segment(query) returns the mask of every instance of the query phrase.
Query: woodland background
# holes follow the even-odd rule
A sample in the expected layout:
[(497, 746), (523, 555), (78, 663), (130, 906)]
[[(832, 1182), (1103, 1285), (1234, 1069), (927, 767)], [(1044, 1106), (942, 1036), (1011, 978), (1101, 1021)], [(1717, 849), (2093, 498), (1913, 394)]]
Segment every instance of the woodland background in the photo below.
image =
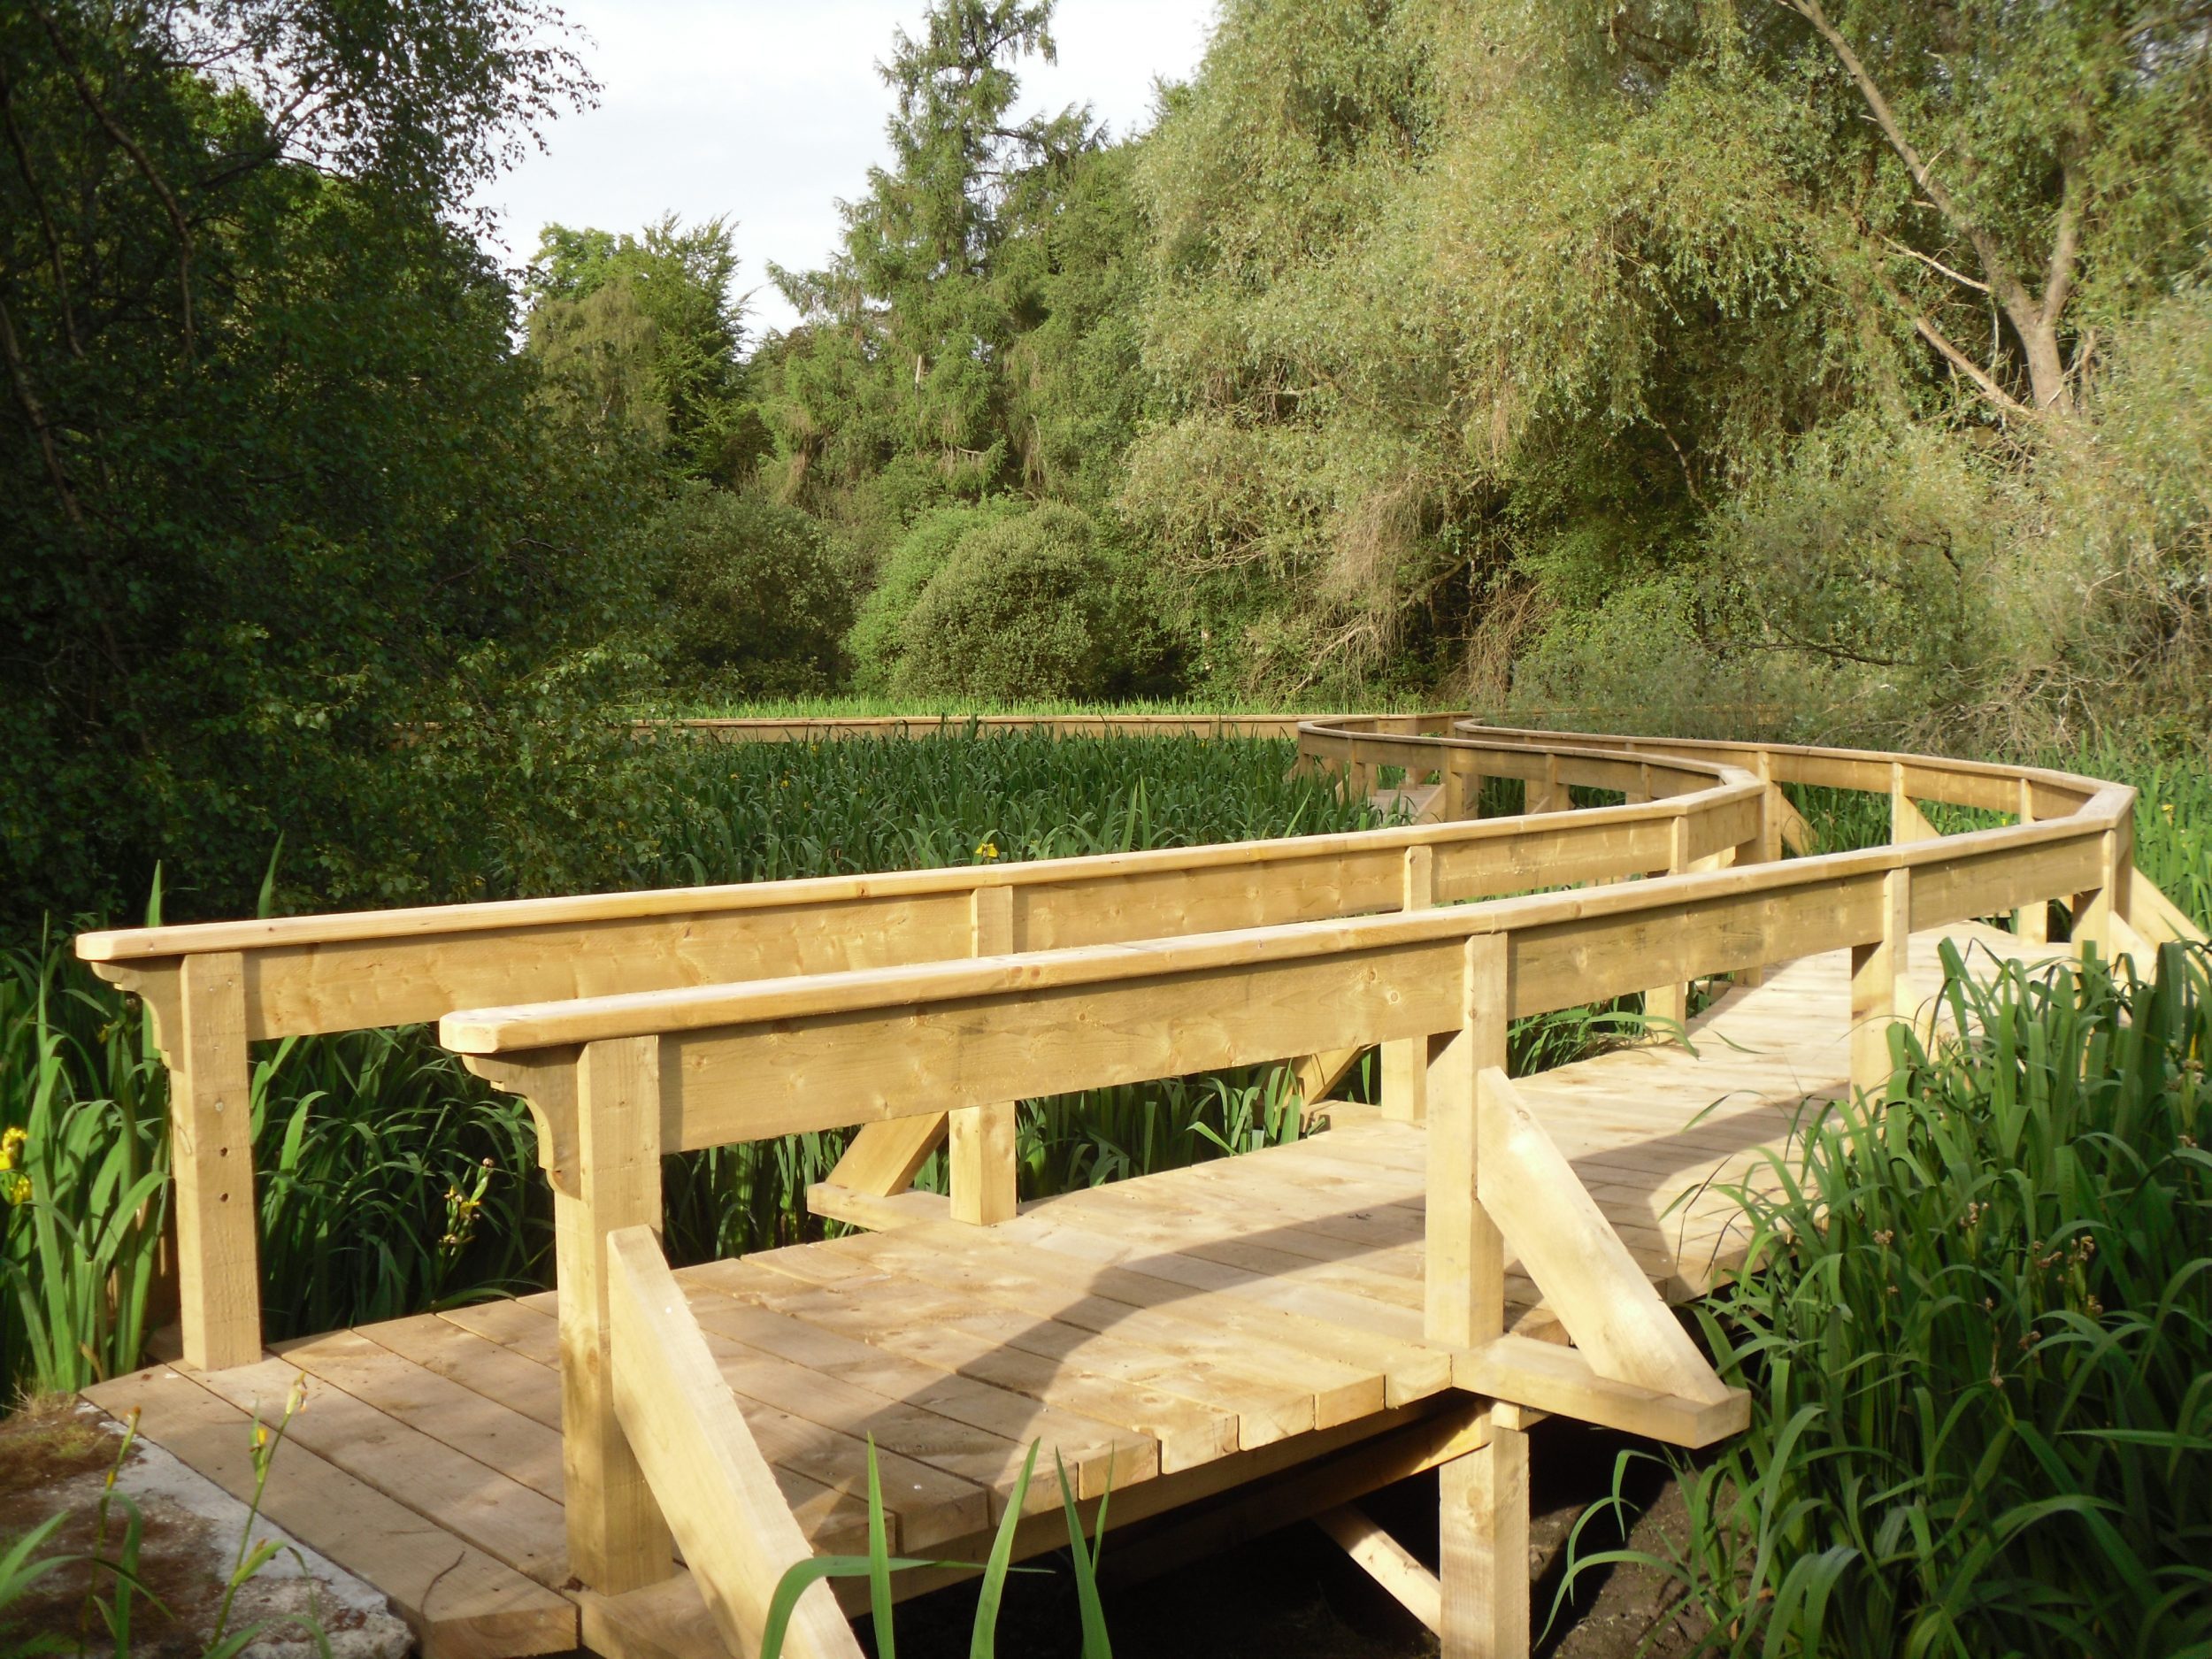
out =
[(2102, 741), (2201, 764), (2212, 724), (2212, 4), (1753, 0), (1228, 0), (1201, 67), (1134, 135), (1106, 132), (1082, 109), (1016, 119), (1022, 64), (1051, 50), (1049, 0), (939, 0), (885, 48), (892, 162), (861, 182), (826, 269), (766, 272), (803, 317), (788, 333), (748, 327), (741, 222), (551, 227), (518, 278), (487, 261), (462, 203), (592, 83), (556, 12), (532, 0), (207, 0), (194, 5), (14, 0), (0, 6), (0, 922), (135, 910), (165, 860), (172, 916), (250, 909), (282, 836), (273, 902), (371, 906), (605, 884), (650, 853), (616, 714), (833, 695), (951, 708), (1028, 699), (1569, 709), (1588, 724), (2037, 753)]

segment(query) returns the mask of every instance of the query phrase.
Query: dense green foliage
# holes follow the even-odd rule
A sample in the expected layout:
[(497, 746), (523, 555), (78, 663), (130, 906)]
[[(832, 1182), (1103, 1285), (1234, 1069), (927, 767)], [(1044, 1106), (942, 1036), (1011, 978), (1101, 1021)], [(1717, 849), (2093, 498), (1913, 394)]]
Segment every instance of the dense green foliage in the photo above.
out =
[(889, 694), (906, 646), (908, 620), (928, 584), (943, 569), (964, 538), (1020, 511), (1011, 498), (1000, 497), (978, 504), (947, 504), (925, 512), (891, 547), (882, 562), (873, 586), (858, 610), (846, 644), (854, 666), (854, 684), (865, 691)]
[(665, 637), (664, 664), (670, 681), (695, 694), (740, 698), (786, 695), (827, 689), (842, 680), (841, 641), (851, 616), (849, 591), (841, 579), (816, 520), (754, 495), (735, 495), (695, 487), (681, 489), (640, 532), (639, 563), (650, 575), (655, 623)]
[(1148, 349), (1171, 396), (1132, 454), (1125, 498), (1158, 547), (1249, 603), (1256, 563), (1280, 586), (1259, 640), (1297, 657), (1327, 648), (1376, 665), (1459, 636), (1477, 688), (1687, 716), (1700, 699), (1779, 701), (1830, 725), (1969, 724), (2001, 683), (2077, 692), (2052, 655), (2080, 636), (2033, 608), (2083, 528), (2050, 521), (2103, 426), (2136, 403), (2120, 365), (2150, 334), (2200, 335), (2208, 127), (2203, 18), (2151, 8), (1821, 6), (1388, 4), (1283, 0), (1229, 6), (1195, 86), (1145, 145), (1140, 171), (1156, 234)]
[(1383, 695), (1587, 710), (1596, 723), (1884, 737), (1987, 750), (2117, 738), (2199, 757), (2212, 723), (2212, 306), (2203, 293), (2212, 134), (2202, 6), (1916, 9), (1884, 0), (1589, 8), (1577, 0), (1233, 0), (1190, 84), (1164, 88), (1148, 129), (1110, 133), (1081, 108), (1030, 113), (1021, 65), (1052, 50), (1048, 0), (935, 0), (885, 58), (891, 140), (821, 270), (772, 272), (801, 320), (755, 338), (734, 296), (742, 245), (730, 220), (543, 229), (528, 272), (504, 280), (464, 234), (458, 203), (549, 114), (590, 91), (551, 14), (521, 0), (447, 0), (379, 19), (252, 3), (208, 15), (35, 4), (0, 27), (7, 125), (0, 265), (10, 396), (0, 403), (0, 542), (10, 550), (0, 704), (18, 763), (0, 783), (4, 916), (121, 908), (166, 857), (180, 912), (237, 912), (285, 829), (284, 891), (295, 903), (455, 898), (607, 879), (629, 832), (606, 810), (607, 705), (858, 692), (957, 702), (1132, 695), (1350, 703)]
[(9, 383), (0, 420), (0, 711), (11, 761), (0, 777), (0, 917), (35, 928), (40, 908), (118, 907), (145, 888), (162, 854), (188, 853), (199, 902), (234, 910), (248, 902), (280, 827), (291, 832), (295, 873), (319, 892), (367, 901), (437, 888), (461, 799), (453, 750), (401, 740), (411, 723), (467, 724), (486, 763), (512, 764), (512, 707), (597, 659), (618, 619), (618, 592), (598, 547), (614, 480), (557, 442), (533, 411), (533, 375), (511, 348), (511, 294), (448, 211), (526, 127), (582, 89), (577, 65), (540, 40), (548, 18), (520, 0), (442, 0), (365, 18), (349, 6), (246, 3), (190, 12), (35, 3), (0, 14), (0, 74), (9, 149), (0, 169), (0, 334)]
[(1813, 1133), (1780, 1198), (1747, 1195), (1755, 1239), (1769, 1264), (1717, 1295), (1700, 1315), (1725, 1371), (1753, 1388), (1753, 1426), (1686, 1479), (1693, 1531), (1678, 1573), (1717, 1650), (1746, 1655), (2177, 1655), (2212, 1652), (2212, 1488), (2197, 1477), (2212, 1450), (2212, 1094), (2204, 1073), (2212, 1039), (2212, 987), (2203, 953), (2168, 948), (2151, 972), (2024, 978), (2016, 964), (1992, 986), (1974, 987), (1952, 956), (1948, 1041), (1932, 1055), (1898, 1027), (1891, 1102), (1848, 1105)]
[(642, 237), (548, 226), (525, 284), (534, 301), (528, 317), (529, 351), (545, 368), (547, 398), (564, 419), (590, 439), (641, 446), (680, 475), (728, 485), (741, 481), (757, 462), (767, 439), (758, 416), (742, 396), (743, 377), (738, 360), (741, 325), (729, 289), (738, 265), (729, 228), (719, 219), (686, 231), (672, 216), (647, 227)]
[(1107, 690), (1116, 632), (1110, 568), (1098, 551), (1094, 526), (1079, 511), (1054, 503), (964, 534), (918, 595), (901, 629), (902, 649), (891, 679), (894, 691), (918, 700), (934, 696), (1010, 700), (1056, 693), (1093, 697)]

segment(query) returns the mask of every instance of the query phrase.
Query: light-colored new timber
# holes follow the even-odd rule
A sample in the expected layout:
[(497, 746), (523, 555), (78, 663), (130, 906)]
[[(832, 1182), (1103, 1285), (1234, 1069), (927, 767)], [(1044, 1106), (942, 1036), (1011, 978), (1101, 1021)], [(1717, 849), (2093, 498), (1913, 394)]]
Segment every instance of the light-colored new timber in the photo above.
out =
[[(917, 1221), (900, 1249), (857, 1237), (678, 1271), (692, 1315), (799, 1528), (813, 1548), (858, 1548), (864, 1436), (881, 1445), (895, 1537), (910, 1524), (932, 1554), (979, 1540), (1029, 1440), (1064, 1454), (1087, 1502), (1111, 1479), (1117, 1503), (1238, 1461), (1240, 1444), (1286, 1455), (1375, 1419), (1394, 1370), (1417, 1361), (1422, 1325), (1424, 1208), (1435, 1118), (1425, 1127), (1352, 1112), (1341, 1126), (1294, 1144), (1038, 1202), (995, 1229)], [(1716, 1186), (1755, 1179), (1768, 1150), (1789, 1156), (1806, 1097), (1832, 1098), (1847, 1084), (1849, 964), (1839, 953), (1792, 964), (1692, 1023), (1691, 1048), (1624, 1048), (1509, 1086), (1632, 1258), (1640, 1283), (1687, 1295), (1740, 1263), (1746, 1242)], [(541, 1501), (560, 1486), (547, 1437), (559, 1419), (557, 1299), (541, 1296), (403, 1320), (287, 1348), (320, 1389), (303, 1422), (326, 1424), (333, 1452), (358, 1434), (358, 1482), (383, 1501), (435, 1511), (419, 1519), (492, 1565), (520, 1555), (515, 1506), (470, 1498), (512, 1481)], [(1460, 1359), (1458, 1387), (1691, 1445), (1732, 1431), (1746, 1406), (1740, 1394), (1709, 1403), (1601, 1374), (1589, 1350), (1509, 1336)], [(586, 1601), (588, 1622), (675, 1604), (707, 1615), (682, 1578), (661, 1592)], [(1536, 1296), (1509, 1231), (1502, 1241), (1507, 1323), (1517, 1326)], [(274, 1394), (294, 1372), (281, 1365), (210, 1380)], [(1948, 935), (1981, 964), (2007, 937), (1970, 926)], [(1041, 1508), (1025, 1525), (1051, 1548), (1057, 1524)], [(1449, 1389), (1418, 1395), (1408, 1410), (1454, 1399)], [(1364, 1407), (1348, 1365), (1365, 1363)], [(1915, 955), (1936, 956), (1933, 934), (1914, 941)]]
[(173, 1065), (172, 1131), (185, 1358), (203, 1371), (253, 1361), (260, 1351), (259, 1292), (243, 957), (234, 950), (186, 958), (180, 965), (180, 1029), (162, 1033)]
[[(571, 1651), (577, 1642), (578, 1617), (573, 1602), (501, 1563), (487, 1552), (288, 1439), (279, 1448), (262, 1510), (275, 1524), (387, 1594), (415, 1635), (424, 1659), (509, 1659)], [(250, 1499), (254, 1487), (250, 1413), (178, 1370), (159, 1366), (92, 1386), (86, 1396), (118, 1419), (138, 1414), (139, 1432), (238, 1498)], [(265, 1423), (282, 1417), (285, 1391), (257, 1402)]]
[[(760, 1647), (778, 1581), (786, 1569), (810, 1558), (810, 1548), (786, 1505), (649, 1228), (633, 1225), (608, 1235), (607, 1299), (616, 1355), (611, 1387), (622, 1427), (677, 1534), (688, 1566), (732, 1654), (748, 1654)], [(861, 1650), (826, 1583), (817, 1581), (799, 1595), (786, 1632), (786, 1650), (800, 1659), (861, 1659)]]
[(578, 1059), (575, 1090), (579, 1154), (576, 1195), (555, 1192), (557, 1267), (564, 1291), (558, 1308), (569, 1552), (580, 1579), (609, 1594), (629, 1590), (666, 1576), (672, 1570), (670, 1532), (618, 1419), (611, 1378), (607, 1239), (619, 1229), (658, 1226), (661, 1217), (658, 1046), (646, 1040), (625, 1039), (587, 1044)]
[[(748, 1639), (782, 1563), (860, 1541), (868, 1446), (878, 1448), (894, 1548), (979, 1554), (1032, 1444), (1066, 1467), (1077, 1502), (1144, 1515), (1263, 1482), (1193, 1522), (1209, 1538), (1325, 1510), (1356, 1555), (1426, 1609), (1448, 1655), (1526, 1653), (1527, 1424), (1554, 1413), (1693, 1446), (1735, 1431), (1749, 1402), (1721, 1384), (1663, 1307), (1756, 1264), (1740, 1195), (1770, 1191), (1831, 1103), (1886, 1085), (1893, 1027), (1930, 1028), (1946, 939), (1981, 973), (1996, 957), (2062, 958), (2033, 925), (2062, 906), (2076, 950), (2143, 955), (2196, 931), (2133, 867), (2131, 791), (2063, 772), (1859, 751), (1508, 732), (1427, 715), (1299, 723), (1300, 764), (1360, 791), (1396, 772), (1393, 803), (1459, 818), (1488, 776), (1522, 780), (1530, 812), (1512, 818), (992, 868), (87, 935), (80, 954), (147, 1000), (176, 1085), (187, 1371), (128, 1379), (166, 1432), (237, 1476), (208, 1436), (300, 1380), (310, 1407), (281, 1455), (311, 1495), (283, 1500), (390, 1580), (432, 1652), (543, 1651), (542, 1595), (610, 1659), (707, 1653)], [(244, 1083), (249, 1041), (433, 1016), (472, 1069), (529, 1102), (554, 1192), (559, 1293), (459, 1309), (260, 1351)], [(1023, 1205), (1013, 1199), (1017, 1101), (1236, 1065), (1293, 1064), (1310, 1101), (1377, 1047), (1383, 1098), (1296, 1144)], [(654, 1240), (661, 1152), (861, 1125), (816, 1206), (865, 1232), (670, 1274)], [(1509, 1080), (1509, 1020), (1639, 992), (1682, 1036)], [(1442, 1473), (1444, 1564), (1432, 1581), (1343, 1507), (1417, 1434)], [(1893, 833), (1885, 847), (1813, 856), (1786, 789), (1801, 785), (1886, 795)], [(1015, 1523), (1019, 1555), (1060, 1544), (1057, 1493), (1038, 1482)], [(849, 1590), (813, 1594), (809, 1651), (846, 1653)], [(904, 1190), (949, 1123), (947, 1198)], [(1998, 827), (1941, 835), (1922, 802), (2004, 815)], [(1737, 983), (1691, 1021), (1685, 987), (1718, 974)], [(457, 1564), (459, 1601), (416, 1569), (427, 1548)], [(376, 1519), (374, 1539), (314, 1512), (334, 1500)], [(1627, 805), (1575, 810), (1570, 791), (1611, 791)], [(2018, 913), (2014, 934), (1973, 918)]]
[(1437, 1576), (1363, 1511), (1349, 1504), (1324, 1510), (1314, 1517), (1316, 1524), (1379, 1585), (1432, 1632), (1440, 1632), (1443, 1627), (1442, 1589)]
[(1525, 1659), (1530, 1639), (1530, 1582), (1527, 1569), (1529, 1522), (1528, 1436), (1519, 1430), (1497, 1427), (1486, 1446), (1440, 1466), (1440, 1640), (1442, 1659)]

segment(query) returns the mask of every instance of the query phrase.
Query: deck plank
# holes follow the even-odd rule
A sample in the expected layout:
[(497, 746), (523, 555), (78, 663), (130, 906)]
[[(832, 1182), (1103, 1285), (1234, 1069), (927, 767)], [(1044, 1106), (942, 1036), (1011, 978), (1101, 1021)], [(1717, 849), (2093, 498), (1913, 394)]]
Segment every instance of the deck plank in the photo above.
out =
[[(261, 1507), (270, 1520), (388, 1595), (417, 1637), (424, 1659), (513, 1659), (571, 1651), (577, 1642), (578, 1616), (573, 1603), (504, 1565), (288, 1438), (277, 1452)], [(140, 1432), (234, 1495), (250, 1500), (255, 1484), (248, 1414), (181, 1371), (160, 1365), (88, 1388), (86, 1397), (119, 1418), (138, 1411)]]
[(509, 1403), (488, 1397), (401, 1356), (365, 1333), (347, 1331), (274, 1346), (272, 1350), (285, 1364), (299, 1367), (361, 1402), (559, 1504), (563, 1497), (562, 1446), (557, 1429), (527, 1417)]
[[(816, 1373), (831, 1376), (872, 1399), (923, 1409), (1021, 1448), (1036, 1440), (1066, 1463), (1080, 1498), (1094, 1496), (1110, 1482), (1124, 1486), (1157, 1473), (1157, 1446), (1151, 1437), (1049, 1402), (933, 1370), (870, 1345), (741, 1302), (687, 1269), (677, 1276), (704, 1329)], [(1053, 1466), (1048, 1455), (1041, 1466)]]
[(1142, 1320), (1123, 1329), (1100, 1328), (1055, 1317), (1040, 1299), (994, 1298), (973, 1293), (969, 1287), (895, 1273), (849, 1253), (799, 1248), (763, 1254), (749, 1260), (803, 1285), (834, 1286), (868, 1306), (879, 1320), (881, 1306), (918, 1307), (933, 1297), (941, 1297), (951, 1310), (941, 1316), (973, 1329), (987, 1329), (1008, 1345), (1049, 1360), (1077, 1363), (1102, 1376), (1157, 1388), (1202, 1404), (1210, 1402), (1231, 1413), (1236, 1422), (1239, 1449), (1254, 1449), (1314, 1428), (1314, 1400), (1309, 1389), (1222, 1365), (1211, 1354), (1188, 1352), (1175, 1344), (1179, 1333), (1171, 1326), (1166, 1343), (1155, 1346)]
[(204, 1387), (239, 1408), (273, 1421), (296, 1379), (304, 1376), (304, 1406), (288, 1429), (289, 1440), (420, 1515), (445, 1532), (465, 1541), (542, 1585), (559, 1586), (570, 1578), (565, 1524), (560, 1504), (453, 1449), (316, 1374), (282, 1358), (218, 1371), (199, 1379)]
[[(867, 1450), (865, 1438), (825, 1425), (734, 1386), (744, 1417), (781, 1486), (787, 1473), (799, 1477), (813, 1490), (860, 1505), (864, 1534)], [(980, 1485), (879, 1446), (878, 1460), (887, 1514), (895, 1524), (895, 1548), (920, 1548), (978, 1529), (990, 1512), (991, 1496)], [(557, 1323), (549, 1295), (536, 1295), (455, 1311), (449, 1317), (468, 1317), (475, 1327), (498, 1331), (517, 1352), (547, 1351), (550, 1330), (552, 1352), (557, 1354)], [(783, 1393), (783, 1380), (770, 1377), (771, 1392)]]
[(1100, 1332), (1138, 1333), (1175, 1355), (1210, 1357), (1225, 1371), (1292, 1389), (1313, 1401), (1314, 1427), (1329, 1427), (1382, 1409), (1386, 1390), (1381, 1367), (1306, 1349), (1294, 1333), (1215, 1299), (1186, 1293), (1169, 1282), (1111, 1270), (1091, 1271), (995, 1239), (989, 1228), (971, 1229), (978, 1236), (945, 1238), (953, 1223), (837, 1241), (864, 1259), (915, 1277), (957, 1287), (1071, 1325)]
[(1238, 1446), (1238, 1418), (1233, 1411), (1149, 1386), (1130, 1376), (1110, 1374), (1064, 1356), (1048, 1357), (1006, 1340), (1031, 1322), (1002, 1310), (981, 1310), (926, 1286), (914, 1285), (896, 1322), (883, 1321), (866, 1301), (839, 1293), (834, 1286), (803, 1284), (749, 1262), (725, 1262), (687, 1271), (704, 1277), (734, 1299), (945, 1373), (967, 1378), (1042, 1403), (1057, 1399), (1071, 1409), (1119, 1425), (1156, 1441), (1162, 1471), (1173, 1472), (1229, 1454)]

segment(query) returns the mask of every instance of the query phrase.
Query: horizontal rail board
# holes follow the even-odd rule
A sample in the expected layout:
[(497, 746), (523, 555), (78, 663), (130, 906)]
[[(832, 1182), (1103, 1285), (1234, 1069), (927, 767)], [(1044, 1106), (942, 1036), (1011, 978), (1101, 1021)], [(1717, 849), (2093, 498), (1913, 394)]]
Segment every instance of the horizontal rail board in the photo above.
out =
[[(462, 1053), (509, 1053), (554, 1045), (1034, 991), (1216, 968), (1249, 972), (1280, 961), (1490, 933), (1612, 921), (1617, 946), (1637, 942), (1689, 913), (1725, 904), (1744, 918), (1797, 894), (1811, 896), (1792, 914), (1817, 926), (1824, 911), (1842, 905), (1832, 928), (1819, 942), (1777, 939), (1790, 956), (1879, 938), (1879, 927), (1860, 922), (1854, 908), (1888, 870), (1994, 863), (1967, 890), (1982, 914), (2016, 906), (2040, 879), (2055, 880), (2055, 892), (2076, 891), (2106, 826), (2070, 818), (1987, 831), (1937, 841), (1468, 905), (1000, 957), (936, 961), (908, 966), (456, 1012), (442, 1022), (442, 1041)], [(1548, 1002), (1532, 990), (1516, 994), (1515, 1013), (1540, 1012), (1588, 999)], [(1709, 972), (1751, 964), (1756, 957), (1718, 964)], [(1600, 941), (1604, 926), (1583, 927), (1582, 937)], [(1654, 936), (1653, 949), (1673, 949)]]

